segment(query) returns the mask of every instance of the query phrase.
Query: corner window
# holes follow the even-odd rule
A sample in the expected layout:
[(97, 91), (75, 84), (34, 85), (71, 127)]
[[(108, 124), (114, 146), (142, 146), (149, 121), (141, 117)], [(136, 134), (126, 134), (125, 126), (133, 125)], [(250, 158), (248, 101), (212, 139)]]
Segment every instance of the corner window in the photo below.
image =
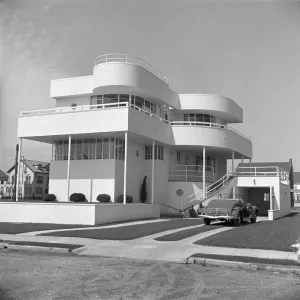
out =
[[(163, 160), (163, 150), (164, 150), (163, 146), (157, 145), (155, 145), (155, 152), (154, 159)], [(152, 159), (152, 146), (148, 145), (146, 146), (145, 147), (145, 160), (149, 160)]]

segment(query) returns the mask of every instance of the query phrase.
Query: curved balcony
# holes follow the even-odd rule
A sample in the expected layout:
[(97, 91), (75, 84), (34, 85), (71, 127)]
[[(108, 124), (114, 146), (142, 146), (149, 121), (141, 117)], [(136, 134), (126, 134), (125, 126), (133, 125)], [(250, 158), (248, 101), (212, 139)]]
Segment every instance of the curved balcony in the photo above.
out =
[(169, 88), (167, 78), (159, 71), (141, 59), (127, 54), (107, 54), (97, 57), (94, 67), (93, 74), (93, 94), (122, 93), (126, 93), (130, 92), (153, 101), (158, 104), (167, 104), (172, 107), (179, 108), (179, 100), (178, 95)]
[[(234, 150), (236, 153), (244, 156), (244, 158), (252, 158), (252, 144), (251, 140), (233, 128), (225, 125), (215, 123), (201, 122), (175, 121), (170, 122), (172, 127), (174, 140), (174, 145), (197, 146), (201, 145), (209, 147), (220, 148)], [(238, 154), (236, 158), (239, 158)]]
[(135, 56), (129, 54), (115, 53), (113, 54), (106, 54), (98, 56), (95, 61), (95, 66), (100, 64), (114, 62), (118, 62), (135, 65), (139, 66), (145, 69), (151, 73), (165, 82), (168, 83), (168, 78), (164, 75), (158, 70), (142, 59)]
[(243, 109), (239, 106), (230, 98), (216, 95), (206, 94), (179, 94), (180, 110), (184, 112), (201, 113), (205, 113), (213, 115), (220, 118), (228, 123), (238, 123), (243, 122)]

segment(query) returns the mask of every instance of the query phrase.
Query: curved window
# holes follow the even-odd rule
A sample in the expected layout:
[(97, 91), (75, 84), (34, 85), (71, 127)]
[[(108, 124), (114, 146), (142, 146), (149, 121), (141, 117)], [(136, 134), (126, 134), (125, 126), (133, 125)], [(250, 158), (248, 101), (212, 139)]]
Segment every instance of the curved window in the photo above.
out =
[(184, 121), (191, 122), (196, 122), (191, 124), (193, 125), (210, 126), (211, 123), (216, 123), (216, 117), (208, 114), (184, 114)]
[[(162, 112), (164, 111), (163, 105), (159, 105), (155, 104), (150, 101), (145, 99), (142, 97), (133, 95), (125, 94), (106, 94), (102, 95), (92, 96), (90, 103), (92, 105), (91, 109), (100, 108), (118, 107), (123, 105), (120, 103), (130, 103), (130, 106), (138, 110), (141, 109), (148, 114), (152, 114), (167, 119), (166, 114)], [(98, 105), (94, 107), (93, 105)]]

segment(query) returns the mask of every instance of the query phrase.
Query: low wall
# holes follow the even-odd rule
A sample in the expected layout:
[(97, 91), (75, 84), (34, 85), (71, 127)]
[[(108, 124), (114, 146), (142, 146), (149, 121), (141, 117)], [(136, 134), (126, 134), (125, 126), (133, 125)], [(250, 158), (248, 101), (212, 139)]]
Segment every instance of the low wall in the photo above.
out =
[(73, 224), (86, 225), (92, 225), (147, 218), (160, 218), (160, 206), (156, 204), (103, 204), (83, 203), (79, 204), (73, 203), (35, 203), (13, 202), (0, 202), (0, 222), (33, 223)]
[(100, 205), (95, 205), (95, 224), (102, 224), (115, 222), (133, 220), (137, 219), (156, 218), (160, 218), (160, 205), (156, 204), (125, 204), (127, 205), (121, 204), (104, 204)]

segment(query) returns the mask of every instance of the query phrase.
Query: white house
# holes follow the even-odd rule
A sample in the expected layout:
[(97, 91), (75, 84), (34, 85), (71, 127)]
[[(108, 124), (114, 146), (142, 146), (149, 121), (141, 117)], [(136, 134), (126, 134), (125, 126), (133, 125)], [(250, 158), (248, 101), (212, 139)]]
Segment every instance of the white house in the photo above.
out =
[[(162, 73), (140, 58), (125, 54), (105, 54), (96, 59), (92, 75), (80, 77), (51, 80), (50, 97), (56, 99), (56, 108), (21, 112), (18, 122), (18, 137), (22, 146), (22, 138), (54, 145), (50, 170), (49, 193), (55, 193), (59, 201), (69, 201), (70, 194), (77, 192), (84, 193), (89, 202), (95, 202), (98, 194), (108, 193), (114, 202), (121, 194), (132, 195), (134, 203), (140, 203), (140, 192), (143, 179), (147, 176), (147, 203), (158, 203), (177, 208), (189, 206), (195, 200), (203, 200), (217, 193), (235, 193), (235, 186), (239, 186), (239, 181), (232, 177), (236, 168), (235, 160), (252, 159), (252, 141), (229, 125), (243, 122), (243, 109), (230, 98), (215, 95), (201, 94), (180, 94), (171, 89), (167, 79)], [(271, 190), (273, 185), (280, 185), (280, 173), (276, 167), (273, 173), (268, 175), (279, 179), (265, 185)], [(170, 213), (175, 211), (165, 206), (160, 206), (160, 213)], [(227, 170), (227, 159), (231, 159), (231, 169)], [(251, 169), (251, 176), (257, 176)]]

